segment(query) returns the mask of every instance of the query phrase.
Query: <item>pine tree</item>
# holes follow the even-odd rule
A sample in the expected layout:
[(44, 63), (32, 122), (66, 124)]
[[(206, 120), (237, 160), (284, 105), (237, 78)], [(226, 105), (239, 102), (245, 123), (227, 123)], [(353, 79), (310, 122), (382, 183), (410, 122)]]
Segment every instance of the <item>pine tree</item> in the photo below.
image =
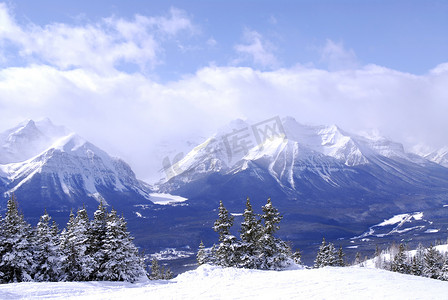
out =
[(443, 262), (443, 258), (440, 252), (431, 244), (429, 248), (427, 249), (425, 254), (424, 257), (424, 261), (423, 276), (432, 278), (436, 279), (438, 278), (442, 268)]
[(202, 265), (206, 263), (207, 263), (207, 258), (205, 250), (205, 247), (202, 241), (201, 240), (199, 247), (199, 249), (197, 253), (197, 261), (198, 265)]
[(295, 264), (300, 265), (302, 265), (301, 257), (301, 253), (299, 249), (297, 249), (292, 256), (292, 258)]
[(256, 216), (252, 208), (249, 197), (247, 197), (246, 208), (243, 214), (244, 218), (243, 222), (241, 224), (240, 233), (241, 243), (241, 247), (239, 255), (240, 257), (240, 266), (244, 268), (250, 268), (252, 269), (257, 268), (261, 265), (259, 258), (261, 250), (260, 249), (260, 239), (264, 232), (263, 227), (260, 221)]
[(334, 265), (337, 266), (344, 267), (345, 265), (345, 258), (344, 260), (345, 255), (343, 251), (342, 246), (340, 246), (337, 252), (337, 257)]
[(106, 235), (107, 219), (108, 215), (107, 211), (105, 207), (101, 201), (97, 209), (94, 213), (94, 217), (90, 224), (88, 232), (88, 247), (86, 253), (92, 257), (95, 261), (94, 268), (91, 274), (91, 280), (106, 280), (100, 276), (106, 272), (103, 267), (108, 258), (104, 248), (104, 246)]
[(337, 265), (337, 260), (336, 258), (337, 254), (333, 244), (331, 243), (326, 244), (325, 238), (323, 238), (323, 240), (318, 252), (316, 256), (314, 267), (317, 268), (321, 268), (327, 266), (333, 266)]
[(290, 247), (283, 241), (275, 237), (274, 233), (280, 229), (279, 224), (282, 218), (278, 210), (273, 206), (270, 198), (268, 198), (266, 205), (262, 207), (263, 214), (260, 216), (263, 221), (263, 233), (259, 239), (259, 243), (261, 251), (261, 263), (259, 268), (264, 269), (281, 269), (286, 267), (292, 263), (291, 256), (292, 256)]
[(227, 267), (238, 266), (238, 256), (236, 255), (237, 241), (235, 237), (230, 233), (230, 229), (233, 225), (234, 218), (229, 213), (220, 200), (220, 203), (218, 215), (218, 219), (215, 221), (213, 229), (219, 233), (219, 244), (216, 248), (215, 253), (216, 263), (222, 266)]
[(443, 264), (438, 277), (439, 280), (448, 281), (448, 255), (445, 254), (445, 256), (443, 260)]
[(391, 271), (406, 274), (410, 273), (410, 267), (408, 263), (407, 256), (406, 254), (404, 245), (400, 242), (398, 253), (395, 255), (391, 264)]
[(33, 267), (33, 260), (31, 239), (32, 229), (30, 225), (25, 221), (23, 215), (18, 212), (18, 204), (13, 194), (7, 204), (7, 211), (3, 222), (2, 243), (0, 247), (1, 251), (0, 273), (2, 276), (0, 281), (6, 283), (15, 282), (30, 281), (32, 280), (31, 276), (34, 272)]
[(362, 263), (361, 258), (361, 254), (358, 252), (357, 251), (353, 265), (361, 265)]
[(112, 210), (107, 217), (106, 228), (106, 232), (101, 250), (104, 254), (103, 258), (105, 259), (98, 268), (99, 272), (96, 277), (103, 280), (114, 281), (123, 281), (134, 282), (139, 278), (145, 274), (144, 265), (144, 261), (140, 256), (137, 248), (133, 243), (133, 238), (127, 230), (127, 224), (123, 217), (118, 217), (116, 211)]
[(417, 249), (416, 248), (416, 253), (413, 258), (412, 256), (411, 263), (411, 267), (410, 274), (418, 276), (422, 276), (424, 268), (424, 263), (425, 249), (421, 243), (419, 243)]
[(150, 269), (151, 269), (150, 275), (149, 278), (151, 280), (157, 280), (162, 279), (162, 275), (160, 267), (157, 259), (155, 258), (153, 258)]
[(60, 239), (60, 248), (63, 255), (62, 267), (67, 281), (83, 281), (90, 280), (92, 272), (93, 272), (95, 263), (93, 258), (87, 251), (89, 238), (88, 234), (89, 226), (89, 220), (85, 208), (78, 210), (76, 218), (72, 212), (70, 213), (70, 217), (66, 227), (61, 234)]
[(173, 272), (168, 268), (165, 268), (165, 266), (160, 266), (156, 258), (153, 258), (150, 269), (151, 269), (150, 275), (149, 278), (151, 280), (169, 280), (173, 278), (174, 276)]
[(35, 248), (34, 251), (34, 270), (35, 268), (34, 280), (39, 281), (52, 281), (54, 282), (62, 280), (61, 268), (62, 264), (61, 255), (58, 245), (57, 226), (54, 221), (51, 227), (50, 222), (51, 218), (46, 211), (41, 217), (36, 229), (34, 241)]

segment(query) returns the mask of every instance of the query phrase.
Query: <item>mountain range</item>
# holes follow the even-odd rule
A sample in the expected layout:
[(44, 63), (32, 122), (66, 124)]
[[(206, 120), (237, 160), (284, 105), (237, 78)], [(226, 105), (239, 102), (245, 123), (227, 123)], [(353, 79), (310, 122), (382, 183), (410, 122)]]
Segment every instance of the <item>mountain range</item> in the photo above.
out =
[[(45, 208), (63, 226), (70, 210), (85, 206), (91, 211), (101, 202), (122, 212), (128, 220), (130, 229), (136, 237), (137, 244), (149, 252), (166, 247), (195, 249), (201, 240), (210, 245), (217, 239), (211, 228), (216, 217), (216, 210), (220, 199), (235, 216), (236, 223), (240, 222), (246, 198), (250, 197), (255, 208), (263, 206), (269, 196), (284, 216), (280, 235), (302, 249), (314, 248), (324, 235), (329, 239), (338, 239), (347, 247), (370, 250), (374, 243), (384, 243), (397, 238), (419, 241), (442, 237), (447, 232), (448, 210), (448, 152), (446, 148), (424, 156), (406, 152), (401, 144), (380, 136), (364, 136), (352, 134), (336, 126), (311, 126), (301, 124), (291, 117), (281, 118), (275, 117), (256, 124), (236, 119), (184, 155), (180, 153), (162, 163), (166, 176), (152, 186), (136, 178), (130, 166), (61, 126), (56, 126), (47, 119), (36, 121), (29, 120), (0, 134), (0, 191), (3, 197), (0, 208), (4, 213), (6, 200), (14, 192), (26, 217), (35, 222)], [(379, 224), (397, 215), (421, 216), (419, 220), (409, 216), (403, 223), (419, 222), (417, 226), (408, 226), (409, 230), (393, 230)], [(159, 149), (170, 153), (165, 145)]]

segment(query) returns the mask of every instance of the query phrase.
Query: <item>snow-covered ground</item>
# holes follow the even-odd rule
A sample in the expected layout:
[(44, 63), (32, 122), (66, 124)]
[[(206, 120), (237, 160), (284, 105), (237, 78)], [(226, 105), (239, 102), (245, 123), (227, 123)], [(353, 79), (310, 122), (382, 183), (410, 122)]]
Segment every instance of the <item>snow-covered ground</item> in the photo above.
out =
[(262, 271), (242, 269), (223, 268), (204, 265), (195, 270), (184, 273), (169, 281), (143, 281), (135, 284), (125, 283), (97, 282), (63, 283), (21, 283), (0, 285), (0, 299), (19, 299), (23, 298), (34, 299), (50, 298), (55, 299), (150, 299), (290, 299), (446, 299), (448, 294), (448, 282), (390, 272), (382, 270), (357, 267), (338, 268), (328, 267), (322, 269), (275, 271)]
[(161, 205), (172, 205), (183, 202), (187, 201), (189, 199), (180, 196), (163, 193), (150, 193), (150, 199), (153, 203)]

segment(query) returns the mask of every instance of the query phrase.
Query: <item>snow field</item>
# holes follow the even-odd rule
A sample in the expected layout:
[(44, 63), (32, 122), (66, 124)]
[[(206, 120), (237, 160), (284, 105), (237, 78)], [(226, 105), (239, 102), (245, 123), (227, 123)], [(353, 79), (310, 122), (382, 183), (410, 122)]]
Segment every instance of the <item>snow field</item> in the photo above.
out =
[(281, 271), (265, 271), (242, 269), (226, 268), (204, 265), (195, 270), (184, 273), (169, 281), (152, 281), (142, 280), (138, 283), (88, 282), (34, 283), (20, 283), (0, 285), (0, 299), (7, 299), (154, 299), (307, 299), (447, 299), (448, 291), (448, 282), (390, 272), (382, 270), (356, 267), (348, 267), (344, 268), (330, 267), (319, 269), (301, 269)]

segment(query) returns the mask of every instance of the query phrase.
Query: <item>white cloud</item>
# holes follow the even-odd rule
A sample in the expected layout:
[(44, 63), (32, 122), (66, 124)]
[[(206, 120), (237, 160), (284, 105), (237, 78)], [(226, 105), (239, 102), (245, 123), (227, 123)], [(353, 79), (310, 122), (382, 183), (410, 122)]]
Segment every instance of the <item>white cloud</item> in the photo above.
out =
[(120, 156), (130, 163), (140, 177), (151, 178), (161, 167), (161, 157), (157, 156), (156, 144), (165, 139), (181, 140), (190, 135), (206, 136), (228, 121), (237, 118), (246, 118), (256, 121), (278, 115), (292, 115), (300, 122), (316, 124), (336, 123), (348, 131), (357, 131), (375, 128), (394, 139), (408, 144), (423, 143), (437, 147), (447, 145), (448, 135), (443, 128), (448, 128), (448, 120), (445, 115), (448, 110), (447, 73), (430, 73), (420, 76), (404, 73), (373, 65), (354, 70), (333, 72), (311, 68), (293, 68), (266, 72), (240, 67), (208, 67), (187, 78), (164, 84), (156, 83), (141, 75), (117, 72), (106, 76), (87, 70), (60, 70), (49, 66), (35, 65), (30, 67), (4, 69), (0, 71), (0, 90), (1, 128), (5, 129), (24, 119), (48, 116), (56, 123), (65, 124), (104, 149)]
[(330, 70), (339, 70), (354, 69), (360, 66), (355, 53), (352, 49), (346, 50), (342, 42), (337, 43), (327, 38), (325, 46), (320, 49), (321, 57), (321, 62), (326, 63)]
[(260, 66), (264, 68), (270, 68), (277, 67), (279, 63), (276, 57), (273, 53), (275, 47), (268, 41), (259, 33), (256, 31), (245, 29), (243, 38), (245, 43), (235, 45), (234, 50), (241, 56), (234, 62), (239, 63), (245, 61), (250, 61), (256, 65)]
[(5, 4), (0, 4), (0, 41), (12, 43), (19, 48), (20, 55), (32, 61), (45, 63), (62, 69), (79, 68), (91, 69), (97, 72), (106, 73), (114, 70), (119, 63), (130, 63), (138, 65), (142, 70), (150, 68), (159, 63), (159, 53), (163, 50), (161, 45), (164, 40), (183, 32), (193, 34), (196, 29), (183, 11), (172, 8), (168, 16), (150, 17), (137, 15), (131, 20), (112, 17), (103, 19), (93, 24), (77, 25), (70, 25), (59, 23), (50, 24), (42, 27), (35, 24), (30, 24), (26, 27), (21, 28), (15, 21)]

